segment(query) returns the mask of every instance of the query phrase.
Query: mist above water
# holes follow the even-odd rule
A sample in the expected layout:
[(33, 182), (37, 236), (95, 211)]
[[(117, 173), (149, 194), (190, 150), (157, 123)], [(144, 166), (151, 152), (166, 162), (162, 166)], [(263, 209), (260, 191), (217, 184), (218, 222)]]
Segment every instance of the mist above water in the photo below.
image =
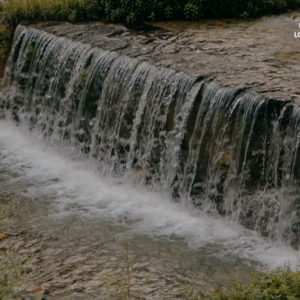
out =
[[(72, 159), (63, 148), (51, 146), (37, 137), (8, 121), (0, 121), (0, 168), (14, 173), (16, 182), (24, 177), (32, 182), (26, 191), (26, 195), (40, 197), (42, 202), (43, 197), (52, 198), (59, 211), (56, 216), (63, 217), (75, 211), (90, 218), (96, 218), (122, 225), (126, 228), (126, 234), (142, 233), (153, 237), (173, 240), (180, 238), (186, 242), (188, 247), (195, 249), (200, 248), (206, 248), (211, 249), (210, 254), (226, 258), (230, 256), (244, 258), (250, 263), (261, 263), (266, 266), (273, 268), (287, 264), (295, 267), (300, 264), (299, 252), (281, 244), (268, 241), (260, 237), (256, 232), (248, 230), (219, 216), (189, 207), (188, 202), (176, 203), (163, 193), (151, 191), (145, 187), (133, 182), (132, 178), (109, 178), (100, 176), (93, 166), (93, 161), (82, 159)], [(79, 154), (74, 154), (74, 158)]]

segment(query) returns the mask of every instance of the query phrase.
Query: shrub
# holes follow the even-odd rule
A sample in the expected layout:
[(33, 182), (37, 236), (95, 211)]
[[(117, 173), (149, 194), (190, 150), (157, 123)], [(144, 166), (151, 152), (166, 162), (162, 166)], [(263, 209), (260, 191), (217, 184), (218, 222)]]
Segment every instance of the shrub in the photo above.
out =
[(285, 11), (290, 8), (300, 8), (300, 0), (151, 0), (62, 0), (9, 0), (5, 3), (0, 2), (0, 13), (2, 13), (6, 22), (14, 26), (23, 20), (33, 21), (44, 20), (49, 20), (68, 21), (73, 22), (95, 20), (103, 18), (113, 22), (121, 22), (129, 24), (139, 23), (144, 21), (157, 20), (198, 20), (202, 18), (223, 17), (236, 17), (245, 16), (254, 17), (265, 14), (278, 13)]
[(6, 58), (9, 51), (10, 41), (11, 34), (9, 29), (8, 27), (4, 25), (0, 25), (0, 60), (2, 60)]
[(9, 1), (2, 3), (2, 7), (0, 11), (2, 10), (3, 17), (6, 23), (16, 26), (21, 21), (40, 21), (49, 20), (68, 21), (75, 22), (87, 20), (97, 20), (102, 14), (102, 0), (52, 0), (48, 1), (42, 0), (9, 0)]
[(300, 272), (292, 272), (289, 268), (285, 268), (271, 273), (266, 273), (262, 272), (255, 274), (255, 279), (252, 284), (248, 287), (237, 285), (231, 288), (226, 291), (215, 291), (212, 295), (212, 299), (217, 300), (271, 300), (269, 299), (278, 300), (295, 300), (300, 299)]
[(279, 269), (273, 272), (260, 272), (253, 274), (254, 278), (253, 282), (248, 285), (244, 285), (236, 284), (226, 289), (220, 290), (210, 291), (190, 289), (184, 286), (180, 286), (179, 289), (180, 295), (186, 300), (296, 300), (300, 299), (300, 272), (294, 272), (289, 268), (282, 269)]
[(201, 18), (202, 17), (201, 12), (201, 6), (196, 3), (190, 2), (189, 2), (185, 5), (184, 10), (184, 15), (185, 19), (193, 21), (193, 20), (197, 20)]
[(148, 21), (171, 20), (188, 20), (195, 21), (203, 18), (226, 17), (238, 17), (245, 18), (254, 17), (265, 14), (278, 13), (286, 11), (287, 9), (300, 7), (300, 0), (151, 0), (153, 1), (145, 0), (8, 0), (4, 2), (0, 1), (0, 78), (3, 74), (4, 65), (9, 51), (14, 27), (22, 21), (36, 22), (37, 21), (67, 21), (71, 22), (92, 21), (102, 19), (112, 22), (119, 22), (131, 25)]
[(290, 8), (300, 8), (300, 0), (180, 0), (154, 0), (150, 1), (146, 0), (102, 0), (103, 6), (104, 6), (105, 18), (110, 21), (125, 22), (137, 22), (153, 20), (178, 20), (182, 19), (187, 20), (198, 20), (204, 17), (206, 18), (217, 17), (237, 17), (244, 16), (255, 17), (260, 15), (284, 12), (285, 11)]

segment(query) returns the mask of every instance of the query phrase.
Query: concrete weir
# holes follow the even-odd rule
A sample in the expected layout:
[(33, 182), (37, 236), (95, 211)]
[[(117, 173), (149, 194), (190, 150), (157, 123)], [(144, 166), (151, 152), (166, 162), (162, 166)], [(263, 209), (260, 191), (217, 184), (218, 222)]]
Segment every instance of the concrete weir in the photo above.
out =
[(270, 98), (300, 100), (300, 50), (299, 39), (295, 39), (294, 33), (299, 31), (300, 13), (294, 12), (278, 16), (264, 17), (257, 20), (247, 21), (225, 20), (217, 20), (198, 22), (172, 22), (154, 23), (143, 32), (130, 30), (122, 26), (98, 23), (83, 24), (55, 23), (36, 24), (34, 27), (55, 35), (90, 44), (95, 47), (111, 51), (147, 62), (158, 67), (165, 67), (194, 76), (208, 76), (223, 86), (240, 87), (246, 87), (255, 92)]
[(119, 26), (96, 23), (74, 25), (46, 23), (29, 26), (21, 25), (17, 27), (4, 78), (6, 87), (1, 96), (2, 118), (11, 118), (29, 128), (43, 133), (45, 137), (74, 144), (83, 152), (99, 163), (99, 168), (103, 173), (124, 176), (138, 173), (145, 183), (168, 191), (175, 201), (189, 201), (199, 209), (216, 212), (265, 236), (288, 243), (297, 248), (300, 242), (300, 204), (299, 200), (300, 158), (299, 58), (299, 40), (294, 39), (293, 33), (297, 28), (299, 14), (294, 13), (244, 22), (228, 21), (182, 24), (157, 24), (144, 32), (135, 32)]

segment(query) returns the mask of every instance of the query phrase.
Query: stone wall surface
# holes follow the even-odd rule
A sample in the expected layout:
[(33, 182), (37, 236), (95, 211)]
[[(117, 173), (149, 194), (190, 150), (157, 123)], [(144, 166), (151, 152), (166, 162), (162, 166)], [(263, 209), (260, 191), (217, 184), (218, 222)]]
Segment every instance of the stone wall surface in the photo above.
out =
[(291, 99), (300, 103), (300, 38), (296, 37), (299, 30), (300, 12), (294, 12), (276, 16), (264, 17), (257, 20), (248, 21), (226, 20), (195, 22), (168, 22), (151, 24), (147, 30), (137, 32), (121, 26), (101, 23), (76, 24), (64, 23), (42, 23), (33, 25), (34, 27), (59, 36), (63, 36), (107, 50), (114, 51), (122, 55), (126, 55), (159, 66), (168, 67), (194, 76), (203, 75), (213, 78), (217, 82), (224, 86), (247, 87), (251, 90), (268, 97), (279, 99)]

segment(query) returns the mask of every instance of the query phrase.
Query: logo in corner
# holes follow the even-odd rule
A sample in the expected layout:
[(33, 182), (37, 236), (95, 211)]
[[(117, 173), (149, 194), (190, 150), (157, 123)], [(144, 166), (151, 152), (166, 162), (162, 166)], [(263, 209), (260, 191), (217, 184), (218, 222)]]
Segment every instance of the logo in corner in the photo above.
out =
[(299, 29), (298, 33), (296, 30), (294, 33), (294, 38), (300, 38), (300, 23), (298, 23)]

